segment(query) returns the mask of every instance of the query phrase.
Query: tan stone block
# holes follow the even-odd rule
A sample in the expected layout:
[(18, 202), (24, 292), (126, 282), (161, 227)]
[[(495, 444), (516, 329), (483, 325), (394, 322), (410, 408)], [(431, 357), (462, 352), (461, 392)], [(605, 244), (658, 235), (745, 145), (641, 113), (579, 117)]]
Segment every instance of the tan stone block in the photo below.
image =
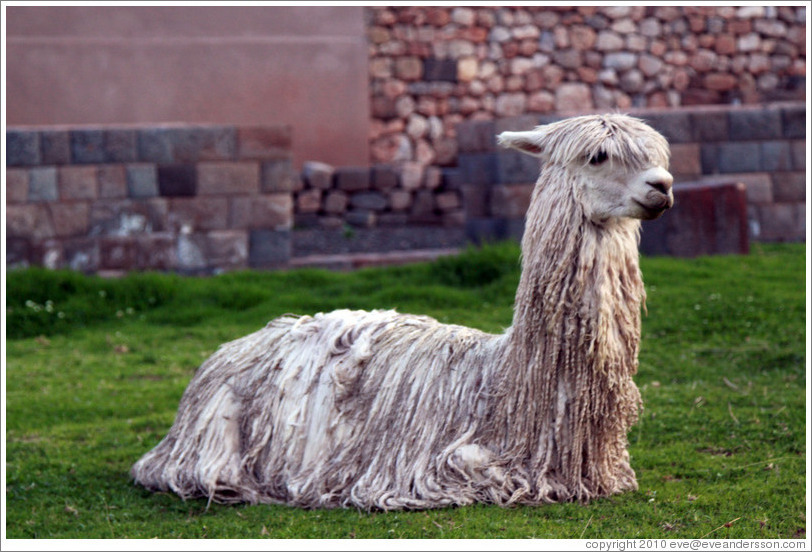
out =
[(197, 164), (197, 189), (198, 195), (215, 195), (250, 194), (259, 192), (260, 174), (260, 166), (258, 162), (205, 162)]
[(5, 213), (6, 215), (6, 224), (5, 228), (7, 236), (12, 237), (18, 237), (34, 239), (42, 239), (51, 238), (55, 235), (50, 215), (45, 205), (41, 204), (26, 204), (22, 205), (7, 205)]
[(264, 194), (258, 197), (252, 202), (251, 217), (251, 229), (259, 229), (286, 230), (292, 228), (293, 218), (293, 199), (291, 194)]

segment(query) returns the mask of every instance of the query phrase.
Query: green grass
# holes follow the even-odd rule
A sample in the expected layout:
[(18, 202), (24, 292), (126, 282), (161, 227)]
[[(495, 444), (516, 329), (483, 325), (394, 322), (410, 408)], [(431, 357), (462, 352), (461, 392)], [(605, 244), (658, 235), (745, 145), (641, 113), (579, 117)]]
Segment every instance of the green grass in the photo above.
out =
[(197, 366), (221, 343), (256, 330), (268, 320), (285, 312), (306, 313), (342, 308), (393, 308), (497, 332), (511, 323), (513, 297), (518, 280), (518, 248), (513, 245), (492, 246), (428, 264), (343, 273), (309, 270), (281, 273), (239, 272), (206, 279), (140, 273), (116, 281), (34, 269), (7, 274), (7, 474), (7, 537), (12, 538), (622, 538), (790, 538), (804, 535), (806, 482), (805, 369), (805, 248), (797, 245), (756, 246), (750, 256), (724, 256), (695, 259), (645, 258), (641, 263), (649, 292), (637, 380), (646, 405), (639, 422), (629, 434), (632, 463), (638, 474), (640, 490), (591, 503), (507, 508), (481, 505), (419, 512), (365, 513), (354, 510), (307, 511), (280, 506), (209, 506), (204, 500), (182, 501), (172, 494), (152, 494), (130, 483), (129, 466), (162, 438), (173, 421), (180, 396)]

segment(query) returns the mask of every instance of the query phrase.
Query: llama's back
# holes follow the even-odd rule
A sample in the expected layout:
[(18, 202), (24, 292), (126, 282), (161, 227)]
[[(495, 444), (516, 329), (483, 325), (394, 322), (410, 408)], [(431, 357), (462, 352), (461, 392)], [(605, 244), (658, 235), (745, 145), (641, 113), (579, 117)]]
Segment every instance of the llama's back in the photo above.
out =
[[(202, 496), (225, 502), (279, 502), (308, 507), (353, 505), (368, 508), (436, 507), (440, 499), (449, 504), (473, 502), (475, 498), (470, 484), (471, 470), (484, 469), (488, 455), (466, 444), (484, 407), (484, 391), (504, 340), (466, 327), (441, 324), (428, 317), (405, 315), (390, 311), (341, 311), (309, 317), (281, 317), (253, 334), (225, 344), (200, 367), (183, 396), (175, 423), (166, 438), (132, 468), (134, 480), (151, 489), (174, 491), (184, 498)], [(457, 481), (460, 491), (450, 494), (448, 485)]]

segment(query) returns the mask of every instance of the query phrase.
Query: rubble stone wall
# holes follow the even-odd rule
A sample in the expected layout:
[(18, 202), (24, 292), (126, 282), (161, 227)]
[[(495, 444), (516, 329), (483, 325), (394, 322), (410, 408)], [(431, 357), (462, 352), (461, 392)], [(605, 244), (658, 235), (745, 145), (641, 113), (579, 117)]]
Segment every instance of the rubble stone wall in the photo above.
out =
[(479, 7), (384, 7), (367, 7), (371, 115), (370, 147), (371, 163), (413, 161), (426, 165), (455, 166), (458, 152), (457, 125), (464, 121), (490, 120), (527, 114), (536, 115), (636, 108), (659, 108), (719, 104), (751, 104), (804, 98), (806, 69), (806, 7), (761, 6)]

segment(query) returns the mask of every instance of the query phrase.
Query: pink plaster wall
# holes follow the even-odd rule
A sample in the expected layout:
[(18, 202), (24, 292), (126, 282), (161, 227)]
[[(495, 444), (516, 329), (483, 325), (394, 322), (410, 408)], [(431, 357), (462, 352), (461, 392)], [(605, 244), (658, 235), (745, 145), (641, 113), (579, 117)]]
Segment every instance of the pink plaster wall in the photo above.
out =
[(367, 49), (362, 7), (7, 7), (7, 125), (110, 124), (173, 122), (249, 125), (291, 124), (294, 130), (293, 154), (296, 165), (311, 158), (338, 165), (368, 164), (369, 100), (367, 70)]

